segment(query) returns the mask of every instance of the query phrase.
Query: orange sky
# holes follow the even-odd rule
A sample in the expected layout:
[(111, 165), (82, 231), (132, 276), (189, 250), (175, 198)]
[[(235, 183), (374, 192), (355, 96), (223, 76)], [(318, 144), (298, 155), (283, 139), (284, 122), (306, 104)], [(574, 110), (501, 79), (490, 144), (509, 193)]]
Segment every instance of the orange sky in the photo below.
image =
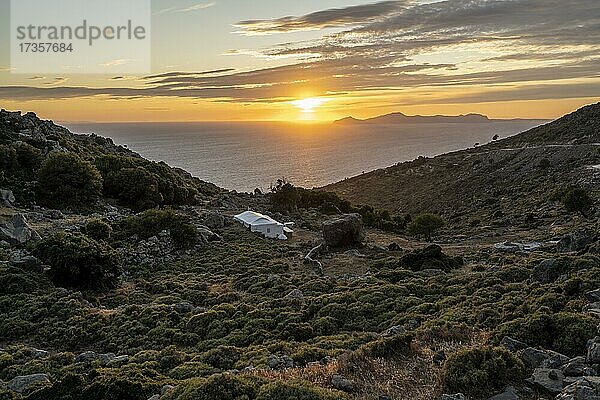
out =
[[(596, 0), (574, 0), (566, 7), (554, 0), (529, 0), (473, 2), (467, 0), (374, 2), (355, 0), (310, 0), (301, 2), (222, 0), (210, 1), (158, 0), (153, 3), (152, 41), (152, 75), (21, 74), (10, 66), (6, 41), (0, 44), (0, 102), (2, 108), (35, 112), (42, 117), (60, 121), (172, 121), (239, 120), (329, 121), (349, 116), (365, 118), (397, 111), (412, 115), (481, 113), (493, 118), (556, 118), (583, 105), (598, 101), (600, 90), (600, 33), (594, 16), (600, 15), (600, 3)], [(9, 34), (6, 0), (0, 0), (0, 33)]]

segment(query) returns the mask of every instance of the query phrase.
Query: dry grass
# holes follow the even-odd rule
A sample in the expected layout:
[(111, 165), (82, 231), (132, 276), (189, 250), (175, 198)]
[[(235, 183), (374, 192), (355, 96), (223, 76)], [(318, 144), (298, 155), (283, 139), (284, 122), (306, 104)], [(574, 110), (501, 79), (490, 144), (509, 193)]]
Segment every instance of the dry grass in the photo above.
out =
[(359, 350), (353, 353), (344, 354), (328, 364), (310, 363), (306, 367), (288, 369), (281, 371), (259, 370), (249, 373), (258, 376), (285, 381), (299, 379), (308, 381), (325, 388), (332, 388), (330, 383), (333, 375), (339, 374), (353, 381), (355, 385), (355, 391), (353, 395), (356, 400), (378, 400), (380, 395), (387, 395), (396, 400), (429, 400), (437, 398), (443, 393), (442, 380), (443, 367), (433, 362), (433, 356), (436, 352), (444, 351), (447, 355), (466, 347), (482, 346), (488, 343), (489, 334), (484, 333), (473, 336), (468, 342), (458, 342), (454, 341), (425, 343), (413, 340), (411, 355), (390, 359), (367, 357)]

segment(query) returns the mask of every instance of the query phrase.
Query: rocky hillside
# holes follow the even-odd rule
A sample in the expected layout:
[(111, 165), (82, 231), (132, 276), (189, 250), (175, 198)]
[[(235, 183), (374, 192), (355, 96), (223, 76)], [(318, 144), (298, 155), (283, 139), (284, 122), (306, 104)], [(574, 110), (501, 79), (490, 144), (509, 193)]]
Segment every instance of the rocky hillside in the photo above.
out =
[[(402, 218), (371, 207), (353, 205), (331, 193), (297, 188), (281, 180), (272, 194), (244, 194), (224, 191), (163, 163), (152, 162), (95, 135), (75, 135), (32, 114), (0, 112), (0, 399), (14, 400), (503, 400), (586, 400), (600, 398), (600, 236), (594, 183), (598, 173), (584, 166), (598, 160), (592, 144), (509, 147), (504, 142), (395, 167), (404, 197), (416, 209), (444, 210), (453, 217), (445, 230), (431, 217)], [(246, 229), (231, 217), (249, 208), (295, 224), (291, 241), (268, 240)], [(585, 210), (547, 200), (543, 190), (574, 182), (581, 186), (572, 198), (588, 193)], [(364, 186), (372, 198), (389, 196), (390, 188)], [(436, 226), (438, 230), (411, 230), (420, 227)]]
[(548, 201), (556, 191), (571, 186), (578, 186), (595, 193), (600, 187), (600, 103), (588, 106), (548, 124), (530, 130), (515, 136), (470, 149), (442, 155), (432, 158), (420, 158), (351, 178), (328, 186), (323, 189), (334, 192), (356, 204), (367, 204), (399, 214), (429, 212), (439, 213), (459, 224), (465, 225), (481, 223), (485, 225), (493, 223), (522, 223), (525, 218), (545, 219), (552, 211), (552, 204)]

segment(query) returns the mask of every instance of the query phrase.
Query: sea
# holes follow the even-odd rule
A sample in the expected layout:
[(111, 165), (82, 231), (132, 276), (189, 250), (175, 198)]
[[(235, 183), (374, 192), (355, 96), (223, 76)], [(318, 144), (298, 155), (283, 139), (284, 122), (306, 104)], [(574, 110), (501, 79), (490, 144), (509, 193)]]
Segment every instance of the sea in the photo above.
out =
[(419, 123), (402, 125), (262, 122), (197, 122), (137, 123), (64, 123), (70, 130), (77, 133), (95, 133), (109, 138), (150, 160), (161, 161), (186, 170), (199, 178), (224, 188), (248, 193), (256, 188), (266, 191), (280, 179), (308, 188), (319, 187), (376, 169), (424, 156), (429, 157), (490, 142), (494, 136), (505, 138), (546, 122), (541, 120), (507, 120), (487, 123)]

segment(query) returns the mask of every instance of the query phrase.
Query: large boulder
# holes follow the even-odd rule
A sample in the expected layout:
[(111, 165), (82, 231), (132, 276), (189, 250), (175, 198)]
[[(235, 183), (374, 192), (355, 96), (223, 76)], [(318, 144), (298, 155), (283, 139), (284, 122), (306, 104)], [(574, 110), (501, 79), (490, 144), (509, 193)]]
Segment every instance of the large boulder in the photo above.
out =
[(516, 392), (513, 387), (509, 387), (503, 392), (495, 395), (489, 398), (489, 400), (520, 400), (520, 398)]
[(40, 240), (40, 235), (28, 225), (26, 218), (23, 214), (15, 214), (7, 221), (1, 224), (0, 225), (0, 239), (8, 242), (12, 244), (23, 244), (33, 240)]
[(536, 387), (541, 390), (555, 395), (561, 392), (563, 385), (564, 377), (561, 371), (557, 369), (541, 368), (536, 368), (531, 377), (527, 380)]
[(328, 220), (323, 223), (323, 234), (325, 241), (328, 246), (335, 247), (350, 246), (362, 243), (365, 238), (365, 231), (363, 225), (362, 217), (359, 214), (353, 213), (351, 214), (345, 214)]
[(577, 231), (573, 232), (562, 237), (559, 241), (556, 246), (557, 251), (562, 252), (577, 252), (585, 250), (588, 246), (599, 239), (593, 234), (585, 229), (582, 229)]
[(23, 393), (29, 390), (32, 386), (36, 385), (47, 384), (51, 384), (50, 377), (46, 374), (39, 373), (41, 374), (35, 374), (22, 376), (18, 376), (12, 379), (8, 384), (8, 389), (18, 393)]

